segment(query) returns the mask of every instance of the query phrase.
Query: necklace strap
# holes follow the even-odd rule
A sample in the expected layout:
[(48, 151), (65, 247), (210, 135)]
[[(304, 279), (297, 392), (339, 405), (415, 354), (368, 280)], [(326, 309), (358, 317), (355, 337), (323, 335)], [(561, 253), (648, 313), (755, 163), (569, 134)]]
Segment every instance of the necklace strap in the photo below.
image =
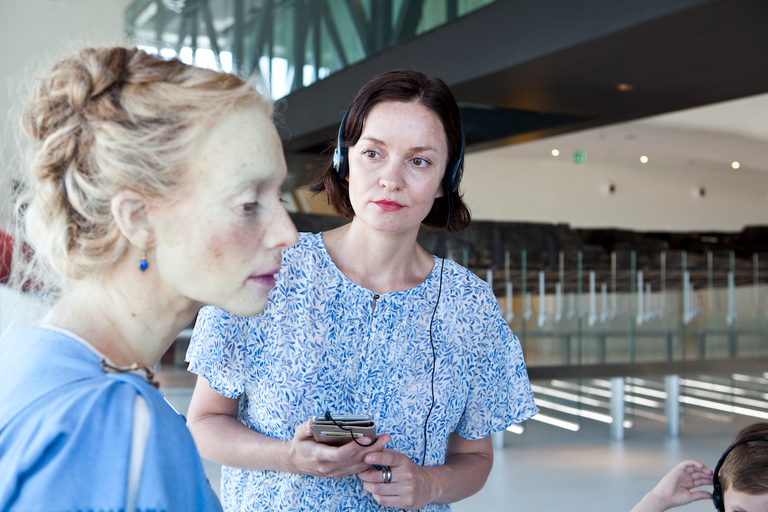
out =
[(141, 371), (145, 373), (145, 377), (148, 383), (157, 389), (160, 387), (160, 383), (156, 380), (154, 371), (149, 367), (147, 365), (135, 363), (126, 367), (121, 367), (115, 366), (107, 362), (103, 357), (101, 360), (101, 370), (107, 373), (128, 373), (137, 371)]

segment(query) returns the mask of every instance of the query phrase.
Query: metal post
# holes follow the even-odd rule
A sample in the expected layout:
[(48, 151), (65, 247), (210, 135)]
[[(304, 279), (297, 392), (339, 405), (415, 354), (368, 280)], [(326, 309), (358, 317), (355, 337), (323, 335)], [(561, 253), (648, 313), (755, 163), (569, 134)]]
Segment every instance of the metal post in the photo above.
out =
[(737, 340), (736, 321), (737, 313), (735, 303), (735, 252), (730, 250), (730, 264), (729, 279), (728, 283), (729, 287), (729, 322), (730, 326), (729, 341), (729, 354), (732, 358), (737, 356), (738, 346)]
[[(684, 282), (681, 292), (681, 301), (682, 301), (680, 309), (682, 313), (681, 315), (680, 332), (680, 341), (679, 345), (681, 350), (681, 359), (686, 360), (687, 344), (687, 334), (686, 329), (687, 323), (685, 319), (686, 309), (686, 304), (685, 300), (687, 297), (686, 285)], [(685, 280), (687, 273), (687, 251), (681, 251), (681, 274)]]
[(502, 431), (497, 432), (493, 432), (491, 435), (492, 441), (492, 445), (493, 449), (503, 449), (505, 445), (505, 431)]
[(708, 298), (708, 302), (707, 307), (710, 318), (711, 319), (714, 313), (714, 294), (713, 275), (714, 259), (712, 251), (707, 251), (707, 276)]
[(666, 429), (668, 437), (678, 437), (680, 428), (679, 413), (679, 375), (667, 375), (665, 378), (665, 389), (667, 396), (665, 405), (666, 419)]
[(616, 279), (617, 265), (617, 260), (616, 251), (611, 251), (611, 293), (612, 295), (611, 312), (610, 318), (612, 319), (616, 317), (617, 311)]
[(294, 9), (293, 16), (293, 40), (291, 41), (293, 66), (294, 70), (293, 75), (293, 80), (290, 86), (290, 91), (293, 92), (303, 87), (303, 72), (306, 61), (306, 52), (307, 32), (310, 27), (310, 23), (309, 16), (313, 13), (306, 11), (301, 5)]
[(235, 0), (234, 7), (233, 38), (231, 44), (233, 71), (243, 73), (251, 70), (244, 70), (245, 64), (244, 51), (245, 29), (245, 8), (244, 4), (245, 0)]
[(577, 323), (577, 353), (578, 365), (582, 364), (583, 351), (582, 342), (582, 315), (583, 311), (582, 296), (582, 258), (583, 256), (582, 251), (577, 251), (577, 307), (576, 311)]
[(606, 357), (607, 339), (605, 334), (598, 334), (596, 337), (597, 343), (596, 352), (597, 360), (599, 364), (606, 364)]
[(611, 439), (615, 441), (622, 441), (624, 437), (624, 387), (625, 381), (624, 377), (613, 377), (611, 380), (612, 393), (610, 403), (612, 421), (611, 426)]
[(667, 361), (672, 361), (674, 357), (674, 335), (672, 331), (667, 331), (665, 335), (666, 340), (665, 343), (666, 353), (666, 357)]
[(323, 52), (322, 47), (322, 16), (321, 7), (318, 2), (312, 2), (311, 7), (312, 45), (311, 63), (313, 70), (312, 84), (320, 79), (320, 70), (322, 66), (322, 56)]
[(458, 0), (446, 0), (446, 16), (448, 21), (455, 20), (458, 16)]
[(757, 346), (759, 315), (759, 258), (758, 253), (753, 253), (753, 301), (754, 313), (753, 334), (751, 342), (751, 354), (756, 354)]
[(698, 332), (698, 357), (701, 361), (706, 358), (706, 333), (705, 329)]
[[(521, 297), (523, 301), (525, 301), (527, 296), (527, 254), (526, 250), (521, 250), (521, 272), (522, 276), (521, 291)], [(527, 325), (525, 311), (525, 302), (524, 302), (521, 328), (522, 330), (522, 336), (520, 340), (522, 347), (523, 354), (526, 355), (527, 343)]]
[(660, 256), (660, 260), (661, 280), (660, 285), (661, 291), (660, 306), (662, 318), (665, 314), (666, 298), (666, 252), (662, 252)]
[(629, 362), (633, 363), (635, 359), (636, 347), (635, 343), (636, 317), (637, 313), (636, 308), (636, 277), (636, 253), (633, 249), (630, 254), (630, 291), (629, 332), (629, 345), (628, 349)]

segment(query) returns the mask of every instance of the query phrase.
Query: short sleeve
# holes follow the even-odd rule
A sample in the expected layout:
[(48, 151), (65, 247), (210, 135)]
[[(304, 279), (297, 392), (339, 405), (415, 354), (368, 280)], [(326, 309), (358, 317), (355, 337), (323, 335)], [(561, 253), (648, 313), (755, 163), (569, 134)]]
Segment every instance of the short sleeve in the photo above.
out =
[(227, 398), (236, 399), (244, 392), (247, 367), (247, 339), (248, 319), (212, 306), (207, 306), (199, 311), (185, 360), (189, 363), (188, 370), (207, 379), (210, 387)]
[[(45, 395), (28, 406), (15, 416), (13, 422), (0, 430), (0, 509), (7, 510), (117, 510), (125, 507), (132, 407), (136, 391), (128, 386), (84, 378), (77, 386), (64, 386)], [(85, 493), (84, 481), (89, 487)]]
[[(0, 506), (4, 510), (101, 510), (108, 511), (127, 510), (130, 469), (140, 473), (141, 477), (133, 482), (138, 491), (134, 494), (137, 503), (133, 510), (161, 510), (172, 512), (193, 510), (209, 512), (221, 510), (215, 495), (207, 481), (193, 441), (184, 421), (157, 392), (133, 374), (114, 374), (109, 376), (85, 377), (54, 390), (32, 403), (14, 418), (13, 423), (0, 430)], [(133, 469), (130, 465), (134, 423), (134, 406), (139, 396), (147, 404), (150, 417), (144, 461)]]
[(148, 511), (159, 510), (170, 512), (195, 510), (197, 512), (221, 512), (221, 505), (206, 477), (194, 442), (185, 424), (185, 420), (169, 407), (153, 399), (147, 411), (150, 416), (143, 463), (141, 467), (140, 489), (137, 498), (137, 506), (134, 510)]
[(520, 343), (501, 316), (500, 312), (496, 306), (482, 335), (484, 339), (480, 343), (482, 350), (476, 351), (478, 357), (465, 410), (456, 430), (464, 439), (479, 439), (497, 431), (501, 431), (513, 424), (519, 423), (535, 415), (538, 411), (535, 405)]

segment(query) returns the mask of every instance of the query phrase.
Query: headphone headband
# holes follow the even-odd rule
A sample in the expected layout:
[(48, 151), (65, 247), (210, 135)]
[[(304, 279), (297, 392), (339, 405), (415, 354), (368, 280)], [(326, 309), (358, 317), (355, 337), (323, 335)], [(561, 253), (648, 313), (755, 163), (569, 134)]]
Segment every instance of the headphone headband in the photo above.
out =
[(713, 488), (712, 499), (715, 507), (718, 512), (724, 512), (725, 510), (723, 491), (719, 478), (719, 471), (729, 453), (735, 448), (743, 444), (757, 441), (768, 442), (768, 437), (751, 436), (738, 440), (725, 450), (714, 469), (713, 476)]
[[(446, 169), (443, 181), (443, 187), (444, 195), (448, 197), (457, 190), (463, 175), (462, 164), (463, 166), (465, 147), (465, 136), (463, 128), (463, 124), (460, 118), (460, 123), (461, 141), (459, 154), (457, 159), (450, 161)], [(338, 131), (336, 148), (334, 149), (332, 165), (334, 169), (342, 180), (348, 176), (349, 171), (348, 154), (348, 148), (342, 146), (342, 140), (347, 120), (351, 107), (346, 112), (343, 117)]]

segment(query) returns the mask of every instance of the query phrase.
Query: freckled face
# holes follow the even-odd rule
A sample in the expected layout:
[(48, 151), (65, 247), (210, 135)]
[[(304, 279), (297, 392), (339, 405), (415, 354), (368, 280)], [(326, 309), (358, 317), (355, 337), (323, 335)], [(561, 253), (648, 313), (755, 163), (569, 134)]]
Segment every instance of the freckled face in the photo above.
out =
[(192, 156), (185, 185), (181, 189), (180, 199), (169, 205), (150, 207), (149, 218), (155, 233), (155, 242), (149, 268), (170, 292), (197, 303), (215, 305), (239, 315), (248, 316), (261, 312), (266, 305), (268, 291), (274, 286), (274, 276), (279, 269), (282, 249), (289, 247), (297, 241), (296, 229), (280, 201), (281, 187), (286, 175), (286, 166), (279, 138), (271, 120), (259, 109), (251, 107), (229, 114), (207, 133)]
[(726, 512), (768, 512), (768, 494), (752, 495), (739, 492), (730, 488), (725, 490), (723, 496)]
[(357, 143), (349, 148), (349, 191), (350, 201), (355, 213), (355, 222), (362, 222), (376, 230), (391, 233), (417, 231), (422, 221), (429, 213), (436, 198), (442, 196), (442, 182), (448, 159), (448, 146), (446, 133), (441, 121), (433, 112), (417, 102), (388, 101), (378, 104), (369, 111), (365, 120), (361, 136)]

